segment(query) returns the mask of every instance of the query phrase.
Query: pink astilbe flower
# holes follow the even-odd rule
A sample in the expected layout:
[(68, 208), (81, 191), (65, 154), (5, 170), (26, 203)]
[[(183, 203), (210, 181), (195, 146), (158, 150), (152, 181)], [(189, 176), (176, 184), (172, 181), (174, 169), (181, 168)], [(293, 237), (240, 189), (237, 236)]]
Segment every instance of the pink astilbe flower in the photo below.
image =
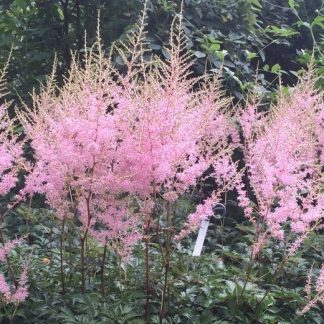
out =
[(23, 239), (17, 239), (8, 242), (4, 244), (4, 246), (0, 248), (0, 262), (4, 262), (5, 261), (7, 256), (10, 251), (20, 244), (21, 244), (22, 240)]
[(322, 101), (322, 106), (323, 107), (319, 106), (318, 112), (316, 116), (316, 133), (319, 143), (320, 149), (319, 149), (321, 154), (320, 155), (321, 163), (324, 164), (324, 131), (323, 133), (324, 125), (324, 114), (323, 103)]
[[(15, 120), (9, 117), (8, 112), (9, 104), (4, 101), (4, 103), (0, 105), (0, 197), (4, 196), (12, 190), (16, 186), (18, 174), (22, 167), (22, 166), (27, 166), (23, 157), (22, 143), (19, 139), (18, 135), (14, 132)], [(22, 301), (27, 297), (28, 293), (26, 285), (27, 277), (27, 266), (23, 270), (17, 287), (12, 287), (8, 284), (4, 275), (0, 272), (0, 297), (7, 303), (11, 302), (18, 303)], [(23, 239), (17, 239), (8, 242), (1, 246), (0, 247), (0, 262), (4, 262), (6, 261), (11, 250), (21, 243)], [(3, 71), (0, 71), (0, 99), (2, 100), (4, 96), (5, 84), (6, 66)]]
[(12, 302), (19, 303), (23, 301), (28, 297), (27, 280), (28, 267), (25, 265), (22, 272), (21, 273), (19, 279), (18, 286), (14, 293), (12, 293), (10, 299)]
[[(257, 104), (249, 105), (247, 110), (242, 113), (240, 121), (242, 128), (244, 139), (243, 151), (248, 177), (256, 203), (256, 210), (261, 218), (261, 222), (265, 224), (267, 236), (282, 240), (286, 237), (284, 225), (289, 223), (291, 233), (297, 236), (297, 241), (292, 245), (289, 253), (298, 249), (308, 232), (316, 228), (324, 214), (324, 197), (321, 188), (323, 181), (321, 174), (323, 147), (323, 137), (324, 129), (321, 121), (324, 109), (322, 95), (315, 90), (311, 72), (302, 79), (289, 96), (280, 95), (278, 102), (271, 110), (268, 115), (261, 114)], [(238, 185), (239, 203), (245, 211), (247, 218), (251, 219), (251, 205), (242, 185)]]
[(300, 314), (304, 314), (306, 313), (314, 306), (319, 302), (323, 304), (324, 304), (324, 265), (322, 265), (322, 267), (320, 271), (316, 282), (315, 289), (315, 295), (311, 300), (311, 294), (312, 286), (311, 282), (312, 268), (309, 274), (306, 287), (306, 291), (308, 299), (309, 300), (305, 307), (300, 311)]
[(252, 249), (252, 256), (255, 257), (260, 253), (267, 240), (266, 239), (266, 234), (264, 233), (260, 233), (257, 239), (254, 243)]
[(2, 273), (0, 273), (0, 293), (4, 296), (9, 296), (10, 294), (10, 287), (6, 281), (6, 279)]
[(218, 198), (221, 191), (229, 187), (236, 174), (236, 166), (231, 161), (232, 152), (237, 145), (239, 136), (231, 121), (231, 117), (227, 110), (229, 100), (224, 98), (217, 79), (211, 79), (206, 76), (200, 80), (190, 77), (190, 70), (193, 60), (189, 54), (183, 54), (185, 47), (184, 35), (173, 31), (170, 37), (169, 59), (166, 63), (155, 57), (148, 61), (142, 60), (141, 44), (143, 40), (141, 28), (131, 41), (135, 50), (127, 55), (121, 47), (116, 49), (128, 68), (124, 75), (114, 70), (110, 58), (105, 59), (99, 45), (87, 58), (83, 68), (73, 63), (69, 78), (57, 95), (51, 79), (39, 96), (34, 97), (34, 108), (31, 113), (19, 115), (33, 149), (36, 162), (27, 180), (22, 195), (40, 193), (45, 195), (48, 203), (60, 218), (76, 215), (82, 223), (85, 233), (89, 232), (104, 243), (108, 240), (114, 240), (118, 243), (133, 244), (140, 238), (140, 216), (148, 215), (154, 207), (153, 197), (158, 194), (169, 202), (173, 202), (194, 186), (208, 168), (213, 167), (214, 171), (210, 176), (216, 178), (219, 189), (213, 196)]
[[(231, 122), (231, 117), (228, 111), (229, 100), (223, 97), (223, 92), (220, 88), (219, 81), (206, 76), (199, 80), (191, 77), (190, 68), (193, 63), (191, 56), (184, 53), (186, 45), (180, 22), (179, 33), (171, 33), (170, 39), (169, 58), (165, 63), (156, 57), (150, 64), (149, 72), (145, 73), (143, 79), (139, 76), (132, 78), (128, 76), (135, 71), (130, 72), (124, 76), (119, 76), (121, 86), (114, 95), (118, 106), (113, 115), (118, 119), (117, 123), (121, 139), (119, 149), (123, 158), (116, 166), (115, 171), (132, 175), (131, 185), (134, 192), (142, 198), (147, 198), (157, 193), (162, 193), (162, 197), (169, 202), (174, 202), (179, 197), (192, 189), (203, 176), (207, 169), (212, 167), (213, 171), (208, 176), (215, 179), (218, 186), (218, 192), (212, 194), (214, 206), (219, 200), (221, 191), (231, 188), (237, 173), (235, 164), (231, 162), (231, 156), (238, 143), (238, 133)], [(197, 217), (190, 215), (184, 231), (189, 234), (189, 227), (195, 228), (203, 216)], [(197, 208), (197, 213), (209, 205), (210, 198)]]
[[(21, 165), (24, 164), (22, 145), (17, 135), (14, 131), (15, 120), (10, 118), (8, 114), (9, 103), (4, 101), (1, 105), (0, 101), (0, 196), (6, 195), (8, 192), (16, 186), (17, 179), (18, 173), (21, 168)], [(0, 71), (0, 100), (2, 100), (4, 96), (5, 76), (6, 68), (2, 71)]]
[[(9, 285), (6, 280), (5, 276), (0, 272), (0, 298), (6, 303), (19, 303), (23, 301), (28, 297), (27, 280), (27, 275), (28, 269), (27, 265), (25, 265), (20, 275), (17, 286)], [(0, 247), (0, 262), (4, 262), (6, 259), (9, 252), (16, 246), (20, 244), (22, 240), (16, 240), (8, 242), (2, 247)]]
[[(131, 187), (130, 174), (115, 171), (122, 156), (118, 149), (120, 140), (115, 115), (107, 110), (116, 104), (112, 99), (112, 81), (108, 71), (93, 70), (93, 61), (82, 73), (76, 65), (72, 67), (70, 79), (66, 83), (58, 96), (52, 92), (50, 84), (34, 101), (36, 110), (31, 114), (20, 116), (27, 135), (31, 139), (36, 161), (32, 171), (27, 178), (25, 187), (21, 193), (23, 195), (37, 193), (44, 194), (48, 203), (56, 212), (58, 218), (77, 216), (81, 222), (85, 233), (90, 232), (103, 242), (107, 239), (114, 239), (126, 232), (137, 237), (137, 213), (127, 209), (127, 204), (133, 203), (128, 194), (134, 192)], [(106, 77), (99, 77), (103, 72), (107, 73)], [(119, 194), (124, 194), (125, 198), (118, 197)], [(133, 216), (134, 220), (128, 221)]]

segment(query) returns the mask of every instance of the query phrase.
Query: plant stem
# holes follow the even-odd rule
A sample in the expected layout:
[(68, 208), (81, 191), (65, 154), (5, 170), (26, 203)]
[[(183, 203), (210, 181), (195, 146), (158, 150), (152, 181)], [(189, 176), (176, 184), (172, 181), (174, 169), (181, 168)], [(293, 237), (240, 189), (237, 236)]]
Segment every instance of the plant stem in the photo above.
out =
[[(284, 267), (284, 266), (288, 260), (287, 256), (286, 258), (283, 259), (276, 269), (275, 272), (274, 276), (272, 278), (271, 283), (272, 285), (275, 281), (275, 280), (279, 278)], [(270, 285), (267, 290), (263, 296), (260, 301), (257, 302), (256, 307), (257, 308), (263, 301), (267, 296), (271, 290), (272, 287)]]
[(168, 278), (170, 266), (170, 251), (172, 236), (172, 207), (170, 202), (167, 202), (167, 235), (165, 252), (164, 259), (164, 281), (162, 295), (161, 300), (161, 304), (159, 320), (160, 324), (161, 324), (167, 312), (167, 308), (166, 299), (168, 284)]
[[(251, 251), (251, 252), (249, 260), (248, 267), (246, 272), (246, 276), (243, 288), (241, 293), (240, 296), (242, 298), (246, 288), (246, 286), (250, 278), (253, 267), (254, 256), (253, 247), (253, 245)], [(261, 229), (260, 222), (259, 218), (256, 224), (256, 231), (254, 237), (254, 242), (257, 242)]]
[(81, 292), (84, 293), (85, 291), (85, 276), (84, 272), (85, 264), (85, 238), (84, 235), (81, 239)]
[(14, 318), (16, 314), (18, 308), (18, 304), (16, 304), (15, 307), (14, 311), (10, 317), (10, 323), (14, 324), (12, 323), (14, 323)]
[(162, 293), (161, 302), (160, 314), (159, 323), (162, 324), (163, 318), (165, 317), (166, 311), (166, 305), (165, 300), (166, 302), (166, 296), (168, 280), (169, 267), (169, 263), (167, 260), (164, 266), (164, 268), (165, 273), (164, 274), (164, 282), (163, 289)]
[[(221, 239), (222, 251), (221, 253), (222, 257), (222, 261), (224, 258), (224, 238), (225, 222), (225, 215), (223, 215), (220, 222), (221, 222)], [(224, 201), (225, 207), (227, 204), (227, 189), (225, 192), (224, 199), (225, 197)]]
[(91, 191), (86, 199), (87, 213), (88, 220), (87, 218), (87, 223), (86, 228), (84, 232), (84, 234), (81, 238), (81, 292), (84, 293), (85, 291), (85, 253), (87, 240), (88, 234), (89, 229), (91, 221), (90, 205)]
[(249, 260), (248, 267), (246, 273), (245, 281), (241, 292), (240, 297), (242, 298), (248, 281), (249, 281), (251, 274), (253, 266), (254, 257), (253, 256), (253, 247), (252, 249)]
[(49, 250), (50, 255), (50, 259), (53, 260), (53, 251), (52, 246), (53, 248), (53, 241), (52, 236), (53, 232), (51, 227), (49, 234), (49, 242), (50, 252)]
[(31, 207), (32, 198), (30, 198), (28, 208), (28, 210), (24, 213), (26, 225), (26, 233), (27, 231), (26, 235), (28, 238), (28, 242), (29, 246), (31, 244), (30, 237), (31, 237), (30, 234), (30, 220), (29, 218)]
[(150, 301), (151, 288), (150, 285), (149, 266), (149, 240), (150, 220), (150, 216), (147, 216), (145, 223), (145, 234), (146, 238), (145, 243), (145, 262), (146, 282), (146, 299), (144, 317), (145, 322), (148, 322), (149, 311)]
[(163, 265), (164, 263), (164, 253), (163, 248), (161, 243), (160, 232), (160, 220), (161, 216), (157, 199), (155, 184), (153, 184), (153, 197), (156, 211), (157, 215), (157, 219), (156, 234), (156, 238), (158, 243), (161, 256), (162, 260)]
[(103, 254), (101, 268), (101, 291), (103, 298), (105, 295), (105, 291), (104, 278), (104, 274), (105, 264), (107, 252), (107, 247), (108, 243), (106, 241), (106, 245), (105, 243)]
[[(288, 253), (286, 256), (285, 254), (282, 260), (277, 267), (272, 278), (271, 283), (272, 285), (282, 274), (282, 270), (283, 272), (284, 267), (288, 261), (292, 254)], [(319, 220), (314, 224), (312, 228), (310, 228), (301, 238), (303, 242), (309, 234), (317, 228), (321, 221)], [(256, 304), (256, 308), (260, 305), (267, 296), (271, 290), (272, 287), (270, 285), (267, 290), (261, 300)]]
[(65, 280), (64, 267), (63, 265), (64, 261), (63, 257), (64, 243), (64, 233), (65, 221), (65, 217), (63, 217), (61, 230), (60, 247), (60, 264), (61, 276), (62, 294), (65, 294), (66, 290), (65, 289)]

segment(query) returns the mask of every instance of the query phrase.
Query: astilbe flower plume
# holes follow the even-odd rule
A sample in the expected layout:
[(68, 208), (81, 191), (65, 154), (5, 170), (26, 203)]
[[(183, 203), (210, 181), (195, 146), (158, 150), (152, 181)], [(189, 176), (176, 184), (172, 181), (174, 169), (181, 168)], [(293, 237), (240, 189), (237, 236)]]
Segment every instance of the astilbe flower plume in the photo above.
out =
[(308, 276), (308, 280), (306, 288), (307, 298), (307, 303), (300, 312), (300, 314), (304, 314), (306, 313), (313, 307), (318, 303), (320, 303), (324, 304), (324, 264), (323, 264), (316, 281), (315, 289), (315, 295), (313, 298), (311, 297), (312, 289), (312, 277), (313, 269), (311, 269)]
[[(187, 52), (185, 36), (182, 32), (182, 23), (180, 18), (179, 24), (171, 28), (170, 41), (168, 52), (169, 60), (163, 61), (156, 57), (146, 65), (141, 64), (139, 72), (131, 67), (125, 76), (118, 75), (121, 85), (115, 95), (118, 108), (115, 112), (122, 139), (119, 148), (124, 157), (117, 166), (121, 173), (132, 175), (131, 186), (135, 193), (144, 199), (150, 199), (158, 192), (166, 201), (171, 203), (195, 186), (206, 170), (212, 166), (214, 170), (208, 176), (213, 177), (218, 185), (218, 191), (213, 193), (207, 203), (212, 207), (220, 198), (220, 194), (225, 188), (229, 189), (236, 175), (236, 166), (230, 158), (239, 140), (237, 131), (231, 122), (231, 116), (228, 110), (230, 100), (224, 97), (218, 78), (205, 75), (200, 78), (192, 77), (190, 69), (194, 62), (192, 56)], [(212, 213), (201, 213), (202, 206), (199, 206), (196, 213), (189, 216), (189, 222), (181, 235), (188, 234), (189, 228), (197, 226), (203, 218), (211, 216)]]
[(10, 192), (16, 185), (19, 171), (24, 163), (22, 147), (22, 144), (17, 135), (14, 131), (15, 124), (15, 120), (10, 118), (8, 114), (8, 108), (11, 105), (4, 100), (5, 92), (5, 82), (6, 68), (0, 71), (0, 196), (3, 196)]
[[(118, 195), (129, 191), (129, 175), (114, 172), (121, 155), (117, 150), (119, 141), (114, 114), (109, 112), (109, 108), (114, 106), (112, 91), (114, 85), (111, 76), (110, 65), (103, 67), (103, 58), (92, 55), (83, 70), (75, 61), (71, 69), (69, 78), (57, 96), (55, 87), (51, 78), (39, 96), (34, 96), (34, 111), (19, 115), (27, 136), (30, 139), (36, 162), (26, 181), (25, 187), (20, 195), (32, 194), (37, 192), (45, 195), (48, 203), (56, 212), (58, 218), (77, 216), (82, 223), (84, 232), (93, 231), (103, 243), (109, 238), (122, 239), (124, 233), (130, 231), (136, 223), (136, 216), (128, 207), (130, 199), (126, 194), (124, 198), (117, 198)], [(92, 227), (99, 222), (101, 226), (95, 231)], [(138, 232), (134, 231), (128, 235), (138, 236)]]
[[(23, 157), (22, 142), (14, 131), (15, 120), (10, 118), (8, 114), (9, 103), (5, 101), (0, 105), (0, 198), (11, 192), (12, 189), (16, 186), (18, 179), (18, 174), (22, 167), (26, 165)], [(23, 301), (28, 295), (26, 283), (27, 281), (27, 264), (21, 272), (19, 281), (16, 287), (13, 287), (8, 283), (4, 274), (0, 273), (0, 296), (3, 301), (7, 303), (13, 302), (18, 303)], [(4, 262), (6, 261), (11, 250), (21, 243), (21, 239), (12, 240), (6, 243), (3, 242), (3, 236), (1, 232), (2, 244), (0, 247), (0, 262)], [(6, 66), (0, 73), (0, 100), (4, 100), (5, 92), (5, 86)], [(3, 213), (0, 217), (0, 231), (2, 231)]]
[[(266, 114), (261, 112), (257, 101), (255, 100), (241, 113), (240, 121), (244, 138), (243, 148), (247, 174), (254, 198), (251, 201), (246, 192), (242, 183), (238, 184), (237, 189), (239, 193), (239, 203), (245, 210), (246, 216), (256, 224), (254, 215), (259, 215), (258, 229), (265, 232), (260, 236), (265, 244), (265, 236), (283, 240), (289, 232), (284, 230), (288, 225), (296, 240), (291, 246), (288, 255), (293, 254), (299, 247), (306, 236), (320, 224), (324, 211), (324, 196), (321, 186), (323, 182), (322, 172), (323, 162), (323, 113), (324, 109), (323, 100), (323, 93), (316, 91), (311, 69), (299, 82), (289, 95), (280, 94), (277, 104)], [(261, 247), (257, 241), (254, 253), (258, 253)], [(253, 214), (252, 201), (256, 207)]]
[[(181, 22), (173, 28), (170, 36), (169, 59), (165, 62), (156, 57), (147, 60), (144, 29), (145, 23), (143, 18), (136, 33), (130, 37), (129, 44), (116, 47), (117, 52), (124, 60), (127, 70), (123, 75), (116, 71), (110, 56), (105, 58), (99, 41), (85, 60), (83, 67), (74, 62), (64, 86), (57, 90), (52, 77), (39, 95), (34, 95), (34, 110), (19, 116), (33, 149), (36, 162), (27, 180), (22, 195), (38, 192), (45, 195), (49, 204), (60, 218), (76, 215), (82, 223), (85, 231), (89, 231), (103, 243), (112, 238), (127, 245), (133, 245), (141, 236), (138, 226), (140, 214), (150, 215), (154, 206), (154, 195), (159, 194), (165, 201), (173, 202), (192, 187), (211, 165), (214, 171), (211, 175), (219, 179), (219, 188), (226, 187), (235, 175), (235, 166), (231, 161), (231, 155), (239, 137), (230, 120), (227, 109), (230, 100), (224, 98), (217, 79), (205, 76), (199, 80), (190, 76), (190, 69), (194, 59), (186, 51), (186, 41), (182, 31)], [(220, 191), (213, 194), (213, 204), (219, 197)], [(146, 60), (142, 59), (145, 52)]]
[[(6, 303), (19, 303), (23, 301), (28, 297), (27, 280), (27, 275), (28, 269), (27, 264), (25, 264), (21, 273), (18, 280), (17, 285), (9, 285), (4, 274), (0, 273), (0, 296), (2, 300)], [(9, 242), (0, 247), (0, 262), (4, 262), (8, 256), (9, 252), (23, 241), (20, 239), (9, 241)]]

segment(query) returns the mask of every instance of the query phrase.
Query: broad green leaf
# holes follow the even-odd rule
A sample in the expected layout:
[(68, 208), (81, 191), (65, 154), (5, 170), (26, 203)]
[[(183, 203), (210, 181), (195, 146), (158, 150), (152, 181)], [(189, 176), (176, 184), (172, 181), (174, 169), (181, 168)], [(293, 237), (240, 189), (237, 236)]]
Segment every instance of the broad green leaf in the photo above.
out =
[(228, 53), (226, 50), (221, 50), (223, 51), (215, 51), (216, 56), (222, 61), (223, 61), (225, 57)]
[(281, 69), (281, 66), (278, 64), (276, 64), (272, 66), (271, 71), (271, 72), (276, 74), (280, 73)]
[(218, 43), (213, 43), (210, 47), (210, 49), (214, 52), (221, 50), (220, 49), (220, 44)]
[(249, 61), (257, 56), (257, 54), (253, 52), (251, 52), (248, 50), (244, 51), (246, 52), (247, 60)]

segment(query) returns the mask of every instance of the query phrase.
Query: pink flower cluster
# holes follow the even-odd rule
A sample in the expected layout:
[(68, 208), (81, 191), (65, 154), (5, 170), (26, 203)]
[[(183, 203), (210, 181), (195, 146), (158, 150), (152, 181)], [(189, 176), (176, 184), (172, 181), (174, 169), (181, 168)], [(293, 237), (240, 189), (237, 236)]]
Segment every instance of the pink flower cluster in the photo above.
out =
[[(243, 149), (248, 177), (253, 193), (256, 205), (256, 211), (267, 226), (268, 235), (281, 240), (285, 237), (283, 226), (289, 222), (291, 231), (302, 239), (303, 235), (318, 225), (324, 214), (324, 194), (321, 188), (323, 181), (322, 173), (323, 161), (323, 139), (324, 129), (323, 118), (324, 106), (321, 94), (316, 93), (311, 75), (307, 75), (293, 90), (288, 97), (281, 94), (276, 105), (271, 110), (268, 115), (261, 114), (258, 110), (258, 104), (249, 105), (241, 115), (240, 122), (243, 131), (244, 141)], [(245, 209), (246, 215), (250, 220), (253, 211), (246, 193), (242, 185), (238, 185), (239, 203)], [(293, 246), (295, 250), (299, 247), (300, 243)]]
[(8, 254), (8, 253), (18, 245), (20, 244), (22, 240), (20, 239), (15, 239), (17, 240), (13, 240), (4, 244), (4, 246), (0, 248), (0, 262), (4, 262), (5, 261)]
[(308, 302), (301, 311), (300, 313), (303, 314), (307, 313), (309, 310), (319, 302), (323, 304), (324, 304), (324, 264), (323, 264), (316, 281), (315, 290), (315, 295), (312, 299), (311, 297), (312, 287), (312, 280), (311, 276), (312, 276), (313, 269), (310, 270), (306, 287), (305, 291), (306, 290)]
[(126, 246), (133, 245), (141, 236), (140, 227), (142, 215), (150, 215), (154, 204), (153, 197), (158, 194), (166, 200), (172, 202), (192, 188), (211, 165), (220, 187), (224, 187), (235, 175), (236, 166), (231, 161), (231, 155), (238, 142), (239, 137), (227, 111), (229, 100), (224, 98), (217, 79), (206, 78), (199, 82), (189, 76), (192, 62), (187, 55), (181, 56), (182, 45), (175, 41), (169, 49), (170, 59), (166, 63), (156, 58), (138, 65), (136, 50), (131, 58), (127, 60), (128, 72), (124, 75), (117, 73), (108, 59), (92, 54), (87, 58), (86, 66), (82, 69), (76, 64), (72, 67), (69, 78), (58, 94), (50, 83), (34, 100), (35, 110), (19, 116), (35, 154), (35, 164), (28, 177), (22, 195), (40, 193), (45, 195), (48, 203), (60, 218), (76, 215), (83, 224), (84, 231), (89, 232), (101, 241), (114, 240)]
[(2, 103), (0, 101), (0, 196), (6, 195), (9, 191), (15, 187), (17, 180), (17, 176), (21, 166), (24, 162), (21, 142), (18, 137), (17, 133), (14, 131), (15, 125), (15, 120), (10, 118), (8, 115), (8, 109), (10, 104), (5, 101), (4, 97), (6, 81), (5, 79), (6, 75), (6, 70), (7, 66), (5, 66), (3, 70), (0, 70), (0, 99)]
[[(5, 276), (0, 272), (0, 295), (5, 303), (19, 303), (23, 301), (27, 298), (28, 294), (27, 285), (26, 287), (27, 281), (27, 273), (28, 269), (26, 265), (25, 265), (20, 275), (18, 283), (16, 287), (13, 287), (7, 283)], [(9, 252), (15, 247), (21, 243), (21, 240), (14, 240), (7, 243), (2, 247), (0, 247), (0, 262), (4, 262), (6, 259)]]
[[(9, 118), (7, 110), (9, 106), (5, 101), (0, 107), (0, 197), (5, 195), (11, 191), (16, 185), (18, 173), (25, 163), (22, 150), (22, 144), (14, 130), (15, 121)], [(26, 284), (27, 280), (27, 267), (26, 265), (21, 273), (19, 281), (16, 287), (12, 287), (8, 284), (4, 275), (0, 272), (0, 297), (7, 303), (11, 302), (18, 303), (23, 301), (28, 295)], [(0, 262), (5, 262), (11, 250), (21, 243), (22, 239), (17, 239), (5, 243), (0, 249)], [(3, 96), (4, 83), (6, 69), (0, 72), (0, 100)]]
[(21, 144), (17, 140), (17, 136), (13, 132), (14, 123), (10, 119), (7, 114), (7, 106), (7, 104), (0, 105), (0, 196), (7, 194), (11, 189), (15, 187), (17, 180), (17, 176), (19, 169), (19, 163), (22, 162), (22, 151)]

